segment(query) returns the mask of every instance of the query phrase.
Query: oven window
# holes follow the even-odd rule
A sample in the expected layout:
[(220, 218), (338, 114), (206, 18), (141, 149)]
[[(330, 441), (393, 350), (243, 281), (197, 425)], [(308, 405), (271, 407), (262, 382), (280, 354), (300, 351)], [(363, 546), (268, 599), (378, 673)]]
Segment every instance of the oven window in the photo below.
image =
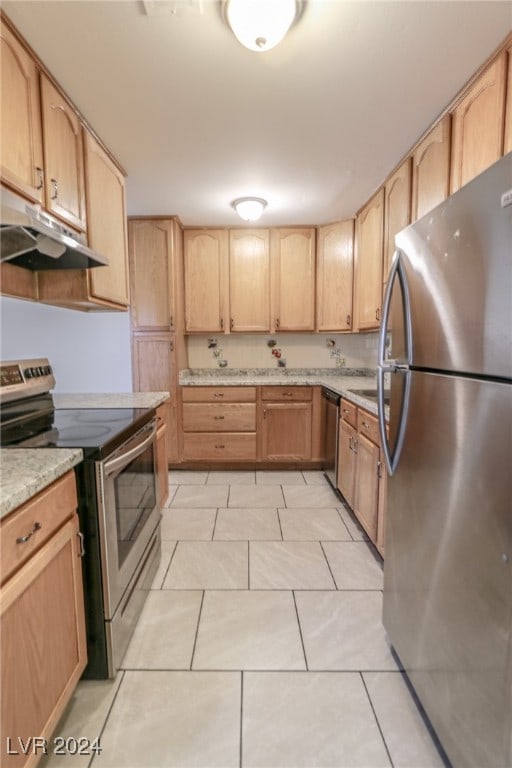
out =
[(116, 501), (116, 515), (118, 546), (118, 564), (120, 568), (131, 550), (156, 504), (156, 484), (154, 447), (152, 443), (144, 453), (138, 456), (126, 467), (120, 472), (114, 480), (114, 489)]

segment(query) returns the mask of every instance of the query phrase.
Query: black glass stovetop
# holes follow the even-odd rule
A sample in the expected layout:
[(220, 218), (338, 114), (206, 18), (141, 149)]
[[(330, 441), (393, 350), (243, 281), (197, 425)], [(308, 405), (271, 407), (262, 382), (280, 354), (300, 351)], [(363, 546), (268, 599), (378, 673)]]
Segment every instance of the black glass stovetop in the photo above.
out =
[(145, 408), (75, 408), (73, 409), (57, 409), (14, 424), (2, 427), (1, 438), (1, 447), (38, 448), (82, 448), (85, 457), (103, 458), (114, 450), (148, 422), (154, 414), (154, 410)]

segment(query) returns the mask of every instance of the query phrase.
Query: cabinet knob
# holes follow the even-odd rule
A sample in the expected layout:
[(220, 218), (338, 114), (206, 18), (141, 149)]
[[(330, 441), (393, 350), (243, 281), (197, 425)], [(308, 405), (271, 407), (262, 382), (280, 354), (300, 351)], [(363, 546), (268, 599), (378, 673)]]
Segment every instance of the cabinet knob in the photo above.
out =
[(234, 319), (232, 318), (230, 318), (230, 329), (233, 330), (234, 328)]
[(223, 330), (224, 328), (224, 322), (223, 318), (220, 318), (220, 329)]
[(350, 327), (351, 325), (351, 315), (349, 314), (347, 314), (346, 321), (347, 326)]
[(375, 316), (377, 321), (380, 321), (380, 308), (377, 308), (376, 311)]

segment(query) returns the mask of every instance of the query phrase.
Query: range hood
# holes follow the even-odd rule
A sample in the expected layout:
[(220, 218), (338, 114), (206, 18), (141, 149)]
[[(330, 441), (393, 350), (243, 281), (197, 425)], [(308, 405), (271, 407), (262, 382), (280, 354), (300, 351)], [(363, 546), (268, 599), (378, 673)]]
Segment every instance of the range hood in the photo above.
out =
[(41, 209), (39, 204), (29, 203), (9, 190), (1, 188), (0, 240), (0, 262), (8, 262), (31, 270), (74, 269), (82, 269), (108, 265), (108, 259), (87, 247), (84, 236), (69, 229)]

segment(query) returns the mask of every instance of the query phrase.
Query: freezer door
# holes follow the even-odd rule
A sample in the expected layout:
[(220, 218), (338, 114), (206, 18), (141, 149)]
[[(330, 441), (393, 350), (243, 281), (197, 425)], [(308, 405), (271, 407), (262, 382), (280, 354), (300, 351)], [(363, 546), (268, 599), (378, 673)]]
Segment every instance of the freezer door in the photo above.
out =
[[(512, 152), (498, 162), (424, 217), (398, 234), (396, 240), (409, 292), (412, 337), (409, 362), (414, 367), (459, 372), (512, 379), (512, 203), (512, 188)], [(391, 357), (401, 358), (399, 348)], [(399, 328), (394, 325), (391, 333), (399, 332)]]
[(388, 482), (386, 552), (384, 571), (384, 624), (393, 645), (453, 765), (473, 768), (512, 766), (510, 733), (512, 722), (511, 688), (512, 554), (512, 385), (412, 371), (410, 375), (409, 407), (404, 442), (396, 473)]

